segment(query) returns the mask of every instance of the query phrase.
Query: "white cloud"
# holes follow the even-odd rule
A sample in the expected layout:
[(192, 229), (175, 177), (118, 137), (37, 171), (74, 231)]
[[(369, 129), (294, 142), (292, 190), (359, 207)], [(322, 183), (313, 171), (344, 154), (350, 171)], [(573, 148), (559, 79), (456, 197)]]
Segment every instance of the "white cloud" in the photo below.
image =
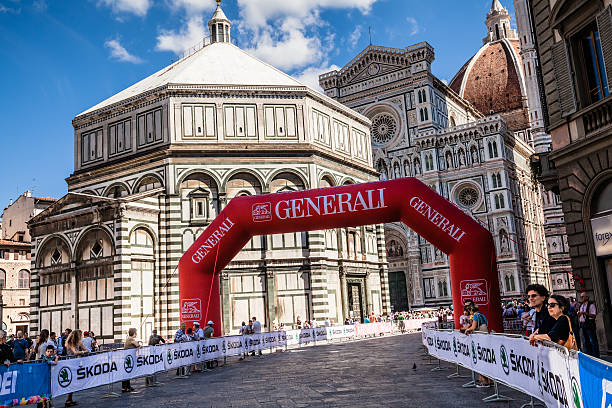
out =
[(166, 4), (171, 10), (176, 12), (179, 11), (184, 10), (188, 15), (194, 13), (201, 13), (205, 11), (213, 11), (216, 6), (215, 2), (211, 0), (166, 0)]
[(98, 4), (109, 7), (116, 13), (130, 13), (142, 17), (146, 15), (149, 9), (152, 5), (152, 0), (99, 0)]
[(285, 0), (238, 0), (241, 17), (253, 27), (260, 27), (264, 26), (271, 20), (279, 18), (290, 17), (302, 18), (310, 15), (316, 11), (325, 8), (334, 8), (339, 9), (350, 8), (357, 9), (364, 14), (368, 14), (373, 4), (378, 0), (293, 0), (289, 1)]
[(297, 80), (319, 92), (323, 93), (323, 89), (319, 85), (319, 76), (324, 73), (335, 70), (339, 70), (341, 68), (335, 65), (328, 66), (325, 64), (319, 67), (315, 67), (315, 66), (307, 68), (300, 73), (293, 76), (297, 79)]
[(157, 37), (157, 42), (156, 49), (160, 51), (170, 51), (176, 54), (181, 54), (191, 47), (192, 47), (202, 42), (204, 37), (207, 35), (202, 16), (196, 16), (188, 19), (186, 26), (185, 25), (177, 31), (173, 30), (162, 30)]
[(349, 36), (349, 43), (352, 49), (353, 48), (354, 48), (361, 37), (362, 26), (361, 25), (357, 25), (354, 30)]
[(142, 63), (143, 61), (142, 59), (129, 53), (120, 43), (118, 39), (116, 40), (110, 40), (105, 42), (105, 47), (109, 48), (111, 53), (110, 55), (112, 59), (113, 58), (123, 62), (128, 62), (136, 64)]
[[(331, 53), (334, 48), (334, 35), (323, 32), (322, 28), (329, 25), (319, 16), (324, 9), (355, 9), (365, 14), (369, 12), (376, 0), (238, 0), (240, 12), (239, 31), (250, 39), (243, 46), (248, 52), (281, 69), (288, 70), (300, 69), (312, 65), (322, 65), (325, 56)], [(358, 37), (353, 37), (351, 41), (358, 41)]]
[(417, 21), (414, 17), (407, 17), (406, 20), (408, 22), (409, 32), (410, 30), (409, 35), (411, 36), (415, 35), (420, 32), (420, 27)]

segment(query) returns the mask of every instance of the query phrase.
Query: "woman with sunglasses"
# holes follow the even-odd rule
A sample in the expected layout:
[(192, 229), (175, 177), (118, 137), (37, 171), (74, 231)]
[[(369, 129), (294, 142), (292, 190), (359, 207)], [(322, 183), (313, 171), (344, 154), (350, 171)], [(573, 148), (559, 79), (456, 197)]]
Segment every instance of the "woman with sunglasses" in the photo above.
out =
[(547, 334), (532, 334), (529, 338), (530, 344), (535, 346), (538, 341), (548, 340), (559, 344), (569, 348), (574, 348), (571, 344), (567, 344), (570, 339), (570, 335), (573, 339), (573, 334), (569, 318), (566, 314), (569, 307), (569, 303), (565, 297), (557, 294), (552, 294), (549, 299), (546, 306), (551, 317), (555, 319), (555, 323)]

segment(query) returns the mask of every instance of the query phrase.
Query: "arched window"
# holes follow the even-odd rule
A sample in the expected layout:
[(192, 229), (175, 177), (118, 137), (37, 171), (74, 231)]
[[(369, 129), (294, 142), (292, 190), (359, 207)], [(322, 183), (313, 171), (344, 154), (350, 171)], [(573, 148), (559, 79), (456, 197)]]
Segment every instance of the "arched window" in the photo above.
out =
[(6, 273), (4, 270), (0, 269), (0, 289), (4, 289), (5, 287), (6, 277)]
[(148, 176), (143, 179), (140, 182), (137, 187), (136, 191), (139, 192), (143, 192), (148, 191), (162, 187), (160, 180), (155, 177), (151, 176)]
[(495, 209), (502, 209), (505, 207), (504, 198), (503, 194), (496, 194), (494, 198), (495, 202)]
[(30, 275), (29, 271), (25, 270), (20, 270), (18, 274), (18, 288), (21, 289), (25, 289), (29, 288), (30, 284)]
[(417, 91), (418, 95), (418, 103), (422, 103), (422, 95), (420, 90)]
[(497, 145), (496, 141), (494, 141), (492, 142), (493, 150), (493, 157), (498, 157), (498, 152)]
[(507, 274), (504, 279), (505, 281), (505, 283), (506, 291), (510, 291), (511, 290), (510, 288), (509, 277)]
[(422, 123), (424, 120), (424, 118), (423, 109), (421, 109), (419, 110), (420, 114), (420, 119)]
[(429, 118), (428, 117), (428, 109), (426, 108), (424, 110), (424, 114), (425, 120), (426, 122)]

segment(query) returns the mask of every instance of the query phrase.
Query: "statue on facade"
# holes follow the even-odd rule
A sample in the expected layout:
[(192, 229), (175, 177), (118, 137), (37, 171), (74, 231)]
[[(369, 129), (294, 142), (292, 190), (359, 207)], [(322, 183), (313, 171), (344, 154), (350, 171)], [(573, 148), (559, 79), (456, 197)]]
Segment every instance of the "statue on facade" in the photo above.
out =
[(410, 177), (410, 172), (409, 163), (408, 161), (404, 161), (404, 171), (405, 177)]
[(445, 158), (446, 160), (446, 167), (447, 169), (451, 169), (453, 167), (452, 164), (452, 157), (450, 152), (446, 152)]
[(471, 151), (471, 155), (472, 163), (478, 163), (478, 154), (476, 148), (473, 146), (472, 145)]
[(394, 174), (395, 178), (401, 178), (401, 174), (399, 165), (396, 162), (394, 165)]
[(466, 164), (465, 161), (466, 160), (465, 153), (463, 149), (460, 149), (459, 152), (459, 165), (462, 166)]

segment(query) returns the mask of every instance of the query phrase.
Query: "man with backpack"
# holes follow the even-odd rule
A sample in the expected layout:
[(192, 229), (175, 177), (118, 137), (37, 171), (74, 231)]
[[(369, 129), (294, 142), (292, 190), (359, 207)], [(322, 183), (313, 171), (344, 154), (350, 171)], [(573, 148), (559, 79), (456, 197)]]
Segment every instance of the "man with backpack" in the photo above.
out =
[(580, 326), (582, 333), (581, 337), (582, 339), (582, 351), (585, 353), (598, 358), (600, 355), (598, 341), (596, 331), (596, 324), (595, 320), (597, 312), (596, 308), (593, 302), (590, 302), (588, 297), (585, 292), (580, 293), (581, 303), (579, 311), (577, 312)]

